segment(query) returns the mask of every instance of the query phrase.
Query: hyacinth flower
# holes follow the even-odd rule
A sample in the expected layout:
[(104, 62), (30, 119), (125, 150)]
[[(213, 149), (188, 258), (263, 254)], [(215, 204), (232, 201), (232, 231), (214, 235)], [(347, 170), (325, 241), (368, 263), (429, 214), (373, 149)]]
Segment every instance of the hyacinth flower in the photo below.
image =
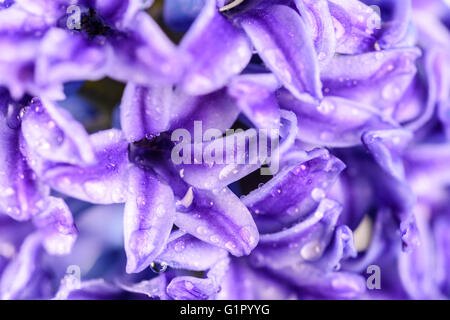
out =
[[(393, 202), (398, 206), (395, 211), (406, 247), (415, 242), (414, 220), (412, 212), (414, 198), (405, 181), (402, 160), (402, 153), (412, 138), (412, 133), (402, 127), (394, 117), (396, 103), (400, 105), (402, 96), (406, 91), (416, 72), (414, 62), (420, 54), (416, 48), (408, 49), (372, 52), (351, 56), (337, 56), (330, 63), (326, 73), (322, 76), (325, 96), (319, 105), (312, 105), (296, 99), (286, 89), (281, 89), (277, 95), (280, 106), (296, 113), (297, 117), (303, 120), (297, 136), (300, 140), (312, 145), (339, 148), (338, 156), (342, 158), (341, 153), (352, 153), (354, 148), (366, 147), (376, 161), (376, 165), (370, 165), (370, 172), (382, 170), (383, 175), (374, 175), (368, 178), (369, 183), (379, 180), (377, 188), (386, 183), (394, 189), (398, 200)], [(372, 68), (356, 69), (348, 69), (349, 65), (370, 65)], [(355, 159), (356, 167), (365, 162)], [(410, 198), (405, 197), (409, 192)]]
[[(153, 271), (144, 272), (135, 277), (131, 277), (125, 274), (126, 257), (123, 251), (123, 205), (92, 206), (80, 210), (76, 209), (78, 201), (70, 198), (68, 202), (77, 220), (77, 227), (79, 235), (70, 253), (62, 256), (48, 253), (42, 246), (41, 237), (32, 224), (17, 222), (5, 216), (0, 217), (1, 242), (0, 251), (0, 292), (2, 299), (53, 299), (57, 300), (68, 299), (78, 300), (145, 299), (171, 299), (166, 292), (167, 283), (160, 278), (156, 278), (152, 280), (141, 280), (154, 277)], [(100, 230), (97, 227), (108, 219), (108, 225)]]
[[(74, 152), (74, 141), (64, 135), (64, 131), (59, 128), (73, 129), (73, 133), (80, 133), (80, 128), (67, 114), (57, 109), (52, 109), (52, 117), (42, 107), (41, 114), (41, 122), (32, 124), (23, 120), (32, 100), (26, 97), (18, 102), (12, 100), (7, 90), (2, 87), (1, 91), (2, 165), (2, 184), (1, 207), (3, 233), (7, 239), (2, 239), (2, 248), (6, 250), (4, 256), (12, 261), (2, 261), (2, 277), (0, 281), (0, 292), (2, 299), (17, 298), (23, 289), (23, 285), (29, 281), (31, 276), (30, 270), (35, 267), (33, 259), (37, 252), (43, 249), (50, 255), (64, 255), (70, 253), (78, 234), (71, 212), (64, 200), (50, 195), (50, 188), (41, 181), (37, 175), (30, 167), (27, 158), (22, 154), (23, 137), (29, 133), (30, 128), (38, 126), (41, 133), (32, 138), (39, 138), (39, 150), (48, 155), (49, 149), (53, 148), (53, 156), (68, 159), (78, 154)], [(85, 159), (92, 161), (89, 157), (89, 147), (85, 147)], [(18, 239), (23, 240), (22, 244)]]
[[(228, 1), (205, 1), (204, 7), (180, 43), (180, 50), (188, 56), (192, 56), (193, 63), (186, 70), (181, 80), (181, 86), (190, 94), (204, 94), (220, 88), (234, 75), (240, 73), (250, 60), (253, 48), (269, 70), (273, 72), (284, 86), (297, 98), (309, 101), (316, 101), (322, 98), (321, 86), (318, 76), (318, 69), (326, 66), (336, 53), (351, 54), (369, 51), (375, 43), (376, 27), (379, 23), (380, 18), (371, 8), (358, 1), (287, 1)], [(190, 15), (176, 12), (165, 14), (167, 22), (177, 28), (177, 23)], [(217, 48), (214, 63), (209, 59), (210, 51), (201, 49), (206, 46)], [(165, 2), (168, 8), (175, 6), (178, 2), (174, 0)], [(190, 1), (191, 9), (199, 7), (199, 1)], [(224, 36), (217, 37), (219, 33)]]
[[(121, 108), (123, 132), (113, 129), (93, 134), (89, 138), (98, 162), (90, 166), (81, 166), (62, 160), (58, 162), (41, 156), (31, 140), (26, 144), (25, 151), (33, 168), (46, 183), (59, 192), (92, 203), (105, 204), (126, 202), (124, 217), (125, 250), (128, 256), (127, 272), (139, 272), (146, 268), (164, 248), (173, 224), (205, 241), (223, 248), (238, 256), (249, 253), (258, 242), (258, 233), (248, 210), (226, 186), (262, 165), (260, 160), (254, 165), (233, 166), (231, 171), (229, 165), (175, 166), (170, 158), (174, 145), (170, 136), (175, 127), (193, 131), (193, 120), (203, 120), (203, 131), (210, 127), (225, 130), (234, 122), (239, 111), (225, 90), (204, 96), (191, 97), (171, 88), (146, 88), (131, 84), (125, 90)], [(235, 157), (246, 157), (246, 150), (234, 149)], [(223, 139), (235, 139), (234, 135)]]
[[(19, 223), (3, 216), (0, 224), (0, 295), (5, 298), (108, 299), (132, 298), (173, 299), (378, 299), (448, 299), (448, 154), (446, 109), (448, 104), (448, 8), (442, 1), (346, 0), (308, 0), (186, 1), (183, 7), (177, 0), (165, 1), (164, 19), (169, 26), (187, 31), (176, 49), (142, 11), (151, 2), (75, 1), (81, 9), (83, 28), (79, 30), (67, 27), (74, 12), (56, 2), (4, 1), (0, 6), (0, 17), (23, 17), (3, 23), (13, 31), (3, 32), (3, 70), (12, 76), (2, 80), (9, 91), (2, 92), (5, 163), (21, 159), (18, 166), (6, 165), (2, 210), (19, 220), (33, 220)], [(196, 136), (196, 121), (202, 121), (201, 130), (216, 129), (217, 138), (212, 142), (192, 141), (189, 150), (214, 151), (227, 141), (249, 133), (222, 136), (241, 114), (251, 127), (280, 130), (280, 170), (269, 181), (250, 192), (239, 191), (254, 184), (254, 173), (267, 159), (258, 158), (256, 164), (236, 166), (201, 162), (194, 154), (189, 164), (172, 162), (171, 153), (180, 146), (170, 139), (177, 130)], [(48, 98), (58, 97), (58, 86), (73, 79), (94, 80), (107, 75), (128, 83), (120, 107), (120, 128), (87, 134), (82, 127)], [(69, 257), (55, 257), (54, 253), (68, 253), (77, 235), (69, 210), (62, 200), (48, 195), (48, 188), (99, 206), (75, 217), (81, 233)], [(136, 48), (133, 35), (145, 30), (154, 32), (155, 38), (144, 41), (144, 50), (162, 58), (141, 64), (119, 59), (124, 48)], [(369, 266), (381, 269), (381, 288), (372, 289), (365, 280)], [(75, 285), (66, 268), (73, 263), (81, 265), (84, 279)], [(98, 54), (103, 49), (112, 55), (93, 66), (90, 54)], [(60, 48), (76, 51), (80, 59), (75, 61)], [(41, 98), (19, 100), (25, 92), (36, 94)], [(233, 155), (247, 159), (251, 155), (236, 148)], [(108, 213), (113, 213), (114, 220), (102, 229)], [(36, 78), (34, 72), (40, 68), (48, 74)], [(148, 28), (135, 28), (140, 20)], [(21, 29), (21, 22), (34, 27)]]
[[(436, 191), (447, 186), (444, 167), (436, 166), (439, 173), (434, 178), (437, 184), (428, 180), (426, 170), (419, 174), (425, 180), (411, 180), (411, 173), (415, 176), (426, 167), (414, 168), (422, 157), (420, 150), (429, 154), (428, 161), (435, 164), (440, 162), (430, 159), (445, 159), (446, 144), (435, 143), (443, 139), (433, 126), (438, 102), (448, 91), (448, 84), (438, 68), (445, 68), (445, 55), (433, 55), (425, 38), (419, 36), (419, 45), (424, 48), (424, 59), (418, 61), (427, 74), (415, 74), (415, 67), (403, 69), (404, 82), (403, 89), (386, 87), (386, 91), (374, 91), (372, 84), (361, 84), (360, 79), (342, 78), (352, 90), (338, 91), (340, 95), (361, 99), (369, 98), (368, 105), (380, 107), (387, 106), (386, 113), (397, 122), (394, 129), (389, 129), (389, 123), (384, 130), (370, 130), (374, 123), (369, 121), (369, 128), (364, 128), (355, 137), (355, 143), (361, 137), (365, 147), (373, 155), (373, 159), (368, 159), (366, 155), (355, 149), (342, 149), (336, 154), (353, 170), (344, 175), (339, 190), (339, 201), (344, 204), (344, 223), (359, 223), (367, 211), (378, 207), (377, 222), (368, 251), (355, 265), (350, 264), (350, 270), (361, 272), (369, 265), (374, 262), (385, 270), (393, 267), (397, 270), (387, 275), (388, 280), (383, 285), (388, 289), (376, 297), (381, 298), (442, 298), (442, 283), (430, 276), (423, 275), (441, 263), (439, 268), (446, 268), (442, 261), (430, 262), (432, 255), (425, 259), (424, 252), (432, 252), (433, 241), (430, 237), (429, 225), (433, 220), (423, 213), (423, 198), (434, 198)], [(401, 55), (405, 55), (409, 51), (403, 46), (416, 44), (415, 38), (411, 36), (411, 28), (390, 28), (391, 25), (411, 25), (411, 9), (406, 2), (395, 2), (392, 21), (384, 25), (386, 38), (381, 38), (379, 45), (390, 50), (399, 50)], [(395, 240), (398, 235), (396, 228), (391, 228), (400, 221), (401, 234), (404, 241), (403, 245), (413, 244), (417, 248), (408, 253), (399, 253), (399, 243)], [(416, 138), (410, 130), (422, 129), (425, 124), (427, 128)], [(410, 59), (401, 58), (402, 63), (412, 61), (418, 57), (417, 53)], [(336, 109), (325, 104), (321, 109), (329, 112)], [(394, 5), (391, 1), (377, 1), (379, 5)], [(378, 50), (377, 54), (381, 59), (388, 50)], [(445, 191), (437, 192), (444, 200), (447, 196)], [(325, 91), (333, 93), (333, 86), (326, 86)], [(443, 52), (441, 46), (435, 43), (435, 50)], [(389, 69), (396, 70), (395, 64), (387, 65)], [(364, 90), (365, 96), (359, 95), (358, 88)], [(417, 216), (418, 224), (414, 223), (413, 211)], [(402, 279), (403, 288), (398, 285), (398, 278)], [(392, 38), (393, 31), (402, 32), (402, 36), (398, 33)], [(384, 96), (392, 99), (389, 104), (385, 101)], [(367, 93), (376, 93), (373, 100)], [(317, 130), (314, 135), (314, 140), (319, 136)], [(331, 130), (326, 136), (333, 138)], [(308, 135), (302, 139), (310, 139), (313, 135)], [(446, 29), (441, 36), (446, 37)], [(355, 57), (342, 57), (350, 60)], [(419, 143), (418, 147), (412, 144)], [(428, 83), (428, 87), (422, 83)]]
[[(446, 189), (448, 185), (448, 168), (444, 163), (448, 153), (448, 146), (430, 145), (424, 145), (412, 148), (406, 154), (408, 180), (418, 198), (414, 211), (420, 238), (420, 246), (409, 252), (399, 254), (401, 245), (396, 240), (398, 236), (389, 208), (381, 208), (376, 216), (368, 245), (364, 253), (359, 255), (356, 260), (343, 262), (343, 269), (352, 272), (363, 272), (368, 265), (377, 265), (384, 271), (380, 284), (382, 289), (374, 292), (366, 292), (366, 299), (448, 299), (449, 293), (447, 269), (448, 269), (448, 239), (446, 230), (448, 226), (448, 195)], [(370, 228), (371, 223), (369, 218), (368, 227)]]
[[(121, 273), (116, 271), (123, 268), (124, 259), (120, 258), (113, 263), (108, 262), (108, 256), (122, 248), (122, 218), (123, 206), (119, 205), (92, 207), (82, 211), (72, 210), (77, 218), (77, 226), (80, 231), (80, 235), (69, 254), (62, 256), (50, 255), (42, 246), (41, 237), (32, 224), (16, 222), (10, 218), (2, 215), (0, 227), (2, 243), (0, 257), (0, 271), (2, 275), (0, 279), (0, 292), (2, 299), (110, 299), (127, 298), (140, 299), (141, 295), (134, 295), (118, 286), (113, 280), (109, 279), (108, 272), (113, 274), (116, 279)], [(107, 218), (110, 222), (106, 228), (98, 230), (96, 226)], [(96, 277), (99, 265), (103, 269), (101, 273), (103, 278)], [(69, 201), (73, 205), (73, 200)]]
[(48, 288), (41, 285), (41, 281), (47, 280), (45, 270), (40, 270), (35, 272), (39, 265), (38, 258), (43, 252), (50, 256), (57, 256), (66, 255), (70, 253), (78, 235), (78, 231), (74, 223), (71, 212), (66, 204), (61, 198), (50, 197), (47, 202), (46, 208), (33, 218), (32, 222), (24, 222), (20, 223), (6, 216), (1, 216), (2, 232), (2, 243), (0, 289), (0, 296), (2, 300), (7, 299), (20, 299), (29, 294), (35, 298), (40, 298), (46, 295), (43, 292)]
[(42, 102), (38, 99), (24, 98), (18, 102), (13, 100), (6, 89), (1, 89), (2, 127), (2, 143), (4, 147), (2, 151), (3, 162), (2, 177), (2, 188), (6, 188), (2, 194), (2, 211), (17, 220), (28, 220), (45, 208), (45, 204), (49, 194), (49, 189), (31, 168), (30, 159), (24, 155), (23, 149), (28, 140), (36, 152), (43, 157), (57, 161), (64, 161), (70, 163), (93, 164), (96, 160), (93, 151), (88, 141), (88, 135), (80, 124), (73, 119), (69, 113), (49, 101)]
[(416, 130), (424, 126), (430, 120), (432, 121), (436, 112), (445, 129), (448, 125), (449, 89), (449, 78), (448, 74), (450, 57), (448, 53), (450, 34), (447, 23), (450, 12), (448, 5), (439, 1), (432, 1), (428, 2), (420, 1), (413, 1), (413, 21), (419, 35), (419, 43), (424, 49), (425, 58), (423, 63), (428, 84), (426, 108), (419, 118), (411, 124), (411, 129)]
[[(263, 186), (243, 197), (242, 201), (251, 211), (261, 234), (259, 243), (249, 256), (240, 258), (231, 256), (224, 250), (205, 243), (181, 231), (173, 232), (166, 248), (155, 260), (161, 265), (172, 268), (157, 278), (132, 285), (134, 289), (153, 288), (156, 283), (166, 283), (168, 299), (277, 299), (322, 297), (333, 298), (347, 298), (356, 297), (364, 292), (365, 280), (359, 275), (339, 271), (339, 263), (356, 253), (353, 244), (352, 233), (347, 226), (337, 224), (341, 209), (339, 203), (326, 198), (326, 194), (344, 168), (344, 164), (325, 150), (319, 149), (307, 153), (295, 148), (285, 154), (291, 159), (283, 165), (282, 170)], [(304, 188), (298, 188), (296, 193), (290, 192), (294, 184), (304, 184)], [(191, 271), (202, 272), (203, 277), (189, 275)], [(284, 206), (276, 206), (280, 202)]]
[(63, 99), (62, 84), (71, 81), (98, 80), (106, 76), (122, 81), (132, 81), (145, 84), (157, 83), (170, 83), (176, 80), (182, 70), (182, 61), (176, 53), (176, 48), (147, 13), (142, 11), (151, 5), (152, 1), (135, 0), (131, 1), (75, 1), (63, 0), (37, 1), (19, 0), (0, 9), (0, 28), (2, 52), (0, 59), (0, 71), (10, 76), (3, 77), (0, 84), (7, 87), (15, 99), (20, 99), (24, 93), (40, 96), (44, 95), (54, 99)]

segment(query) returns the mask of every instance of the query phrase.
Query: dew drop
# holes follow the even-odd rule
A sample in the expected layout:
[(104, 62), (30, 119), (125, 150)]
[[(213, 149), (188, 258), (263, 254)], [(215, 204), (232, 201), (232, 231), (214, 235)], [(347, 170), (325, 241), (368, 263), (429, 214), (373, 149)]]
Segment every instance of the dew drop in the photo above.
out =
[(236, 246), (233, 242), (229, 241), (225, 244), (225, 246), (226, 248), (231, 251), (235, 249), (236, 247)]
[(320, 244), (317, 240), (315, 240), (308, 243), (303, 246), (300, 253), (303, 259), (309, 261), (315, 260), (320, 257), (322, 250)]
[(318, 202), (324, 198), (326, 197), (324, 190), (320, 188), (314, 188), (311, 193), (311, 197), (317, 202)]
[(401, 90), (394, 84), (389, 84), (385, 86), (382, 91), (382, 96), (385, 100), (390, 101), (395, 101), (399, 99), (401, 94)]
[(9, 197), (15, 194), (15, 192), (13, 188), (9, 187), (2, 191), (4, 197)]
[(157, 206), (156, 211), (156, 216), (160, 218), (165, 216), (166, 211), (164, 205), (160, 204), (162, 205)]
[(209, 233), (208, 229), (203, 226), (199, 226), (196, 230), (198, 234), (203, 235), (205, 235)]
[(91, 180), (84, 183), (84, 189), (87, 195), (91, 198), (95, 200), (102, 200), (107, 192), (106, 193), (107, 188), (104, 182)]
[(317, 109), (318, 111), (323, 114), (328, 114), (334, 111), (335, 110), (335, 106), (332, 102), (325, 100), (317, 107)]
[(158, 274), (163, 273), (167, 270), (167, 264), (163, 262), (159, 263), (160, 262), (152, 262), (150, 265), (150, 267), (153, 272)]
[(144, 209), (147, 203), (146, 200), (147, 199), (143, 196), (141, 195), (137, 197), (136, 202), (138, 208), (140, 209)]
[(218, 236), (217, 235), (213, 235), (210, 237), (210, 241), (213, 243), (218, 243), (220, 240)]
[(176, 252), (180, 252), (184, 250), (185, 249), (185, 245), (184, 241), (179, 241), (175, 244), (174, 249)]

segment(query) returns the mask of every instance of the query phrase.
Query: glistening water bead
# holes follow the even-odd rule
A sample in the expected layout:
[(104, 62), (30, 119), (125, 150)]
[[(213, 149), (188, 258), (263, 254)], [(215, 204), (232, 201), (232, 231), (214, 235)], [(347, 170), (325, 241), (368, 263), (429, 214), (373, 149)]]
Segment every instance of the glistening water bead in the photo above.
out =
[(168, 266), (166, 263), (160, 262), (162, 263), (157, 262), (153, 262), (150, 264), (150, 268), (154, 273), (158, 274), (163, 273), (167, 270)]

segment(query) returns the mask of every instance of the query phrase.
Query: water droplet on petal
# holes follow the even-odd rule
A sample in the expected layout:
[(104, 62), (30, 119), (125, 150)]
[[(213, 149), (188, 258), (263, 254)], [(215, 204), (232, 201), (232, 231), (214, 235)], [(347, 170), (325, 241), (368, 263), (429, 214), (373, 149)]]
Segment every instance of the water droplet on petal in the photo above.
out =
[(225, 246), (228, 250), (233, 251), (236, 247), (236, 246), (233, 242), (229, 241), (225, 244)]
[(311, 197), (317, 202), (318, 202), (324, 198), (325, 198), (326, 195), (323, 189), (319, 188), (314, 188), (311, 193)]
[(218, 236), (217, 235), (213, 235), (210, 237), (210, 241), (213, 243), (218, 243), (220, 240)]
[(394, 84), (388, 84), (383, 88), (382, 92), (382, 96), (385, 100), (390, 101), (396, 101), (400, 98), (401, 94), (401, 90)]
[(209, 230), (203, 226), (199, 226), (196, 231), (197, 231), (198, 234), (203, 235), (208, 234), (209, 232)]
[(180, 252), (184, 250), (185, 249), (185, 245), (184, 241), (179, 241), (175, 244), (174, 249), (176, 252)]
[(146, 199), (144, 196), (140, 195), (136, 198), (136, 203), (138, 208), (141, 209), (145, 208), (146, 204), (147, 204)]
[(165, 216), (166, 210), (164, 206), (165, 205), (160, 204), (156, 209), (156, 213), (157, 217), (159, 217), (160, 218)]
[(309, 242), (303, 246), (300, 253), (303, 259), (309, 261), (315, 260), (319, 258), (322, 252), (322, 249), (319, 242), (316, 240)]
[(84, 189), (87, 195), (94, 200), (103, 200), (105, 196), (107, 188), (106, 187), (104, 183), (105, 182), (91, 180), (90, 181), (86, 181), (84, 184)]
[(330, 113), (335, 110), (335, 105), (331, 102), (327, 100), (323, 100), (321, 104), (317, 107), (317, 110), (321, 113), (325, 115)]
[(162, 262), (160, 263), (156, 262), (152, 262), (150, 265), (151, 270), (155, 273), (159, 274), (165, 272), (167, 269), (168, 265), (166, 263)]

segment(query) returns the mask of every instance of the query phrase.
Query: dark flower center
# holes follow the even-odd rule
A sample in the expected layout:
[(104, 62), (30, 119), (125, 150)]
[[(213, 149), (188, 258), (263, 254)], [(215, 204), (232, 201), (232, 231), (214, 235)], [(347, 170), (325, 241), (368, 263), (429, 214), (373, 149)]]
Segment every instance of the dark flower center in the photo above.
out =
[(93, 38), (97, 36), (105, 36), (112, 33), (112, 29), (108, 26), (106, 24), (100, 16), (96, 13), (94, 9), (90, 8), (89, 10), (81, 15), (81, 30), (85, 32), (89, 37)]
[(171, 140), (171, 136), (170, 132), (164, 132), (157, 136), (147, 138), (130, 144), (129, 149), (129, 158), (131, 162), (139, 166), (144, 167), (152, 167), (155, 162), (159, 162), (164, 160), (168, 157), (170, 157), (170, 153), (174, 146), (174, 144)]

